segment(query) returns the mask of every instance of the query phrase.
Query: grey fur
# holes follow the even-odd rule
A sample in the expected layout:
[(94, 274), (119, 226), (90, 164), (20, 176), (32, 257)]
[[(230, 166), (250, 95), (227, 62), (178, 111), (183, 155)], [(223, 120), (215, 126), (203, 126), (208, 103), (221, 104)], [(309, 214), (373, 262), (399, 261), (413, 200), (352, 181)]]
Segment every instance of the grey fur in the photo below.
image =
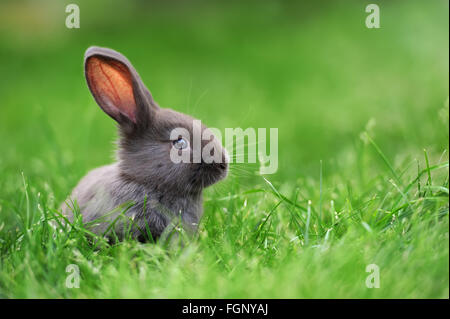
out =
[[(118, 122), (119, 132), (117, 163), (95, 169), (89, 172), (78, 184), (67, 201), (62, 204), (62, 213), (72, 221), (73, 215), (71, 202), (76, 202), (80, 210), (84, 223), (88, 223), (92, 231), (100, 235), (104, 234), (111, 223), (123, 209), (123, 205), (131, 204), (125, 214), (132, 221), (131, 233), (135, 239), (143, 239), (147, 224), (153, 238), (158, 238), (174, 218), (181, 219), (185, 228), (191, 232), (195, 231), (202, 215), (202, 189), (226, 177), (228, 169), (226, 152), (218, 140), (214, 139), (215, 146), (222, 151), (222, 163), (183, 163), (175, 164), (170, 159), (170, 151), (174, 144), (168, 139), (172, 128), (183, 127), (189, 131), (192, 139), (193, 118), (170, 109), (160, 108), (154, 100), (130, 62), (120, 53), (106, 48), (90, 47), (85, 54), (85, 73), (89, 88), (100, 107), (109, 115)], [(88, 73), (87, 62), (92, 57), (117, 65), (122, 70), (126, 70), (132, 78), (134, 99), (136, 104), (136, 117), (134, 121), (126, 114), (115, 108), (107, 98), (96, 90)], [(122, 238), (129, 224), (122, 218), (118, 218), (114, 227), (115, 234)], [(202, 131), (209, 130), (202, 125)], [(202, 147), (208, 142), (202, 141)]]

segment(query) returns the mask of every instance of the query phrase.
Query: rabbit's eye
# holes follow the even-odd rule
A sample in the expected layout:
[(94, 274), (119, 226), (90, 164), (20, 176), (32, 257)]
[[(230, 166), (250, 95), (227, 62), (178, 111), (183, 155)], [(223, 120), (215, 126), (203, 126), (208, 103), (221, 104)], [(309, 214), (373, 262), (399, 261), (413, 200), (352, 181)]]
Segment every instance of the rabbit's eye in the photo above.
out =
[(184, 138), (180, 138), (174, 141), (173, 142), (174, 147), (177, 149), (184, 149), (188, 147), (188, 143)]

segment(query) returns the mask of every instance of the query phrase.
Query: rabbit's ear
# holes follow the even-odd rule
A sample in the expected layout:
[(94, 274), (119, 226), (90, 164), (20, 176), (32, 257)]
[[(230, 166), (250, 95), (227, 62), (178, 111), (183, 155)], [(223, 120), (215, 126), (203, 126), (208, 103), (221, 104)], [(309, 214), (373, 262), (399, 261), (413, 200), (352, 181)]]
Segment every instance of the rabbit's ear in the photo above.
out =
[(114, 50), (96, 47), (90, 47), (85, 54), (85, 74), (89, 89), (100, 107), (123, 127), (131, 129), (147, 127), (153, 117), (153, 113), (158, 107), (154, 101), (150, 93), (129, 61), (122, 55)]

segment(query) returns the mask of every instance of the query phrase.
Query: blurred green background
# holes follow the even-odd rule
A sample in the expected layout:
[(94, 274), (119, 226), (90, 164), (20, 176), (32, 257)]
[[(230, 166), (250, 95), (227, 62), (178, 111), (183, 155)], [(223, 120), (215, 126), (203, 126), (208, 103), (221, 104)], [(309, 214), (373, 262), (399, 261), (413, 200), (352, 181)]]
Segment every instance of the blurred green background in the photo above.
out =
[[(308, 2), (300, 1), (230, 1), (222, 2), (200, 1), (76, 1), (80, 8), (80, 29), (67, 29), (65, 7), (71, 1), (2, 1), (0, 5), (0, 146), (2, 151), (0, 166), (3, 172), (25, 172), (28, 176), (52, 180), (66, 193), (88, 169), (111, 162), (115, 127), (113, 121), (97, 107), (87, 88), (82, 71), (83, 52), (90, 45), (108, 46), (122, 52), (130, 59), (160, 105), (193, 115), (212, 127), (279, 127), (279, 171), (275, 179), (282, 181), (318, 174), (320, 159), (328, 170), (339, 169), (340, 157), (348, 155), (368, 123), (375, 124), (372, 134), (390, 157), (421, 156), (422, 148), (440, 154), (448, 142), (445, 124), (438, 115), (448, 97), (448, 1), (377, 1), (381, 9), (381, 29), (365, 28), (365, 1)], [(56, 166), (64, 169), (64, 174), (52, 174)]]

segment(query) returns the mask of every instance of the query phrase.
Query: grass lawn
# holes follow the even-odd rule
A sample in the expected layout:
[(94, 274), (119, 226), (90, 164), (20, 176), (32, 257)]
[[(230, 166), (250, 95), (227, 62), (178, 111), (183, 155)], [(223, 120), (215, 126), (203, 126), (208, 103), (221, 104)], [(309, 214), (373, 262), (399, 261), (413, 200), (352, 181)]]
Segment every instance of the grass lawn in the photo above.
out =
[[(80, 1), (81, 29), (65, 29), (65, 4), (58, 1), (2, 1), (0, 5), (0, 200), (0, 298), (449, 298), (449, 90), (449, 14), (447, 1), (380, 1), (381, 29), (367, 29), (364, 24), (367, 14), (362, 1), (338, 1), (326, 4), (310, 2), (280, 1), (175, 2), (172, 6), (141, 1)], [(279, 128), (279, 169), (275, 175), (259, 176), (255, 165), (232, 164), (228, 179), (205, 190), (204, 215), (197, 235), (182, 248), (168, 246), (164, 241), (144, 244), (129, 240), (114, 244), (91, 245), (81, 224), (51, 227), (61, 203), (88, 170), (113, 162), (116, 129), (113, 121), (102, 112), (90, 95), (82, 71), (82, 55), (89, 45), (109, 46), (127, 55), (160, 105), (196, 116), (210, 127)], [(70, 264), (80, 267), (80, 288), (66, 288), (67, 268)], [(373, 264), (379, 267), (380, 288), (368, 288), (366, 267)]]

